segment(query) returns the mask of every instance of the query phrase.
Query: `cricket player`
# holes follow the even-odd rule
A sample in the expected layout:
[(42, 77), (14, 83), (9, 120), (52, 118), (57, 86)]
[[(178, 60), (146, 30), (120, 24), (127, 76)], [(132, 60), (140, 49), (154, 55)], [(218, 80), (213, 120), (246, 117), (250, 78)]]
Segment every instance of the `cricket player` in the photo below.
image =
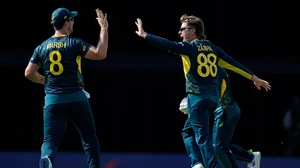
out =
[[(81, 66), (81, 59), (84, 58), (92, 60), (101, 60), (106, 58), (108, 45), (108, 27), (107, 16), (103, 14), (101, 10), (96, 9), (97, 19), (101, 29), (99, 37), (98, 45), (95, 47), (78, 38), (74, 38), (69, 36), (73, 31), (74, 18), (79, 14), (75, 11), (71, 12), (65, 8), (58, 8), (52, 13), (51, 22), (55, 31), (54, 35), (43, 42), (35, 49), (25, 71), (25, 76), (31, 81), (45, 86), (45, 99), (43, 112), (44, 122), (43, 126), (44, 134), (43, 142), (41, 150), (40, 168), (52, 168), (54, 163), (55, 157), (63, 138), (68, 119), (75, 125), (80, 134), (87, 161), (90, 168), (100, 168), (100, 151), (99, 142), (96, 133), (92, 111), (88, 100), (88, 96), (83, 90), (83, 82)], [(43, 75), (38, 72), (39, 67), (43, 69)]]
[[(259, 168), (260, 166), (261, 154), (258, 152), (247, 151), (240, 147), (231, 143), (235, 128), (239, 120), (240, 116), (240, 109), (237, 103), (234, 99), (231, 91), (229, 78), (226, 72), (223, 68), (219, 68), (219, 80), (221, 93), (220, 96), (220, 102), (217, 109), (215, 110), (214, 115), (213, 139), (213, 143), (216, 148), (217, 155), (220, 160), (223, 159), (222, 163), (227, 164), (222, 167), (229, 167), (238, 168), (235, 159), (248, 163), (248, 168)], [(182, 131), (182, 136), (188, 153), (191, 159), (192, 167), (201, 168), (202, 164), (202, 156), (196, 143), (195, 142), (195, 135), (193, 131), (188, 118)], [(187, 114), (187, 98), (184, 98), (180, 104), (179, 110), (186, 114)], [(232, 155), (234, 153), (235, 157)]]
[(183, 15), (180, 19), (181, 27), (179, 33), (183, 40), (183, 42), (174, 42), (146, 32), (144, 31), (141, 19), (137, 19), (135, 23), (138, 29), (136, 34), (155, 46), (168, 50), (173, 53), (181, 55), (183, 63), (186, 82), (186, 90), (188, 101), (188, 112), (190, 116), (190, 120), (193, 130), (195, 133), (196, 142), (199, 146), (203, 157), (203, 163), (206, 168), (219, 168), (221, 165), (216, 157), (215, 151), (211, 140), (209, 128), (209, 113), (214, 111), (217, 107), (219, 99), (219, 95), (218, 78), (217, 80), (219, 66), (236, 72), (253, 81), (256, 87), (260, 90), (263, 86), (267, 91), (270, 90), (270, 86), (268, 82), (259, 78), (246, 68), (229, 56), (222, 50), (207, 40), (204, 31), (204, 25), (200, 17)]

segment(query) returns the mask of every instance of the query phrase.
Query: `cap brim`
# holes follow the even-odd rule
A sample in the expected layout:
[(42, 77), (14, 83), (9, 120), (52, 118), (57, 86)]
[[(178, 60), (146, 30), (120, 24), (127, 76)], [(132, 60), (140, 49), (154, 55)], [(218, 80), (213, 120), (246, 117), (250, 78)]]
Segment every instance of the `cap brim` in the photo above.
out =
[(72, 11), (71, 13), (70, 11), (71, 17), (76, 17), (78, 14), (78, 12), (76, 11)]

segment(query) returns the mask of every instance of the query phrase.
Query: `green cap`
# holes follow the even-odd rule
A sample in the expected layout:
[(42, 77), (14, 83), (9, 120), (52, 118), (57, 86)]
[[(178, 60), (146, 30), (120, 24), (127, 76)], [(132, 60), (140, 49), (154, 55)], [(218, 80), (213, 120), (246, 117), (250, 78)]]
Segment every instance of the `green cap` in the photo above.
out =
[(79, 12), (75, 11), (70, 12), (68, 9), (64, 8), (59, 8), (55, 10), (52, 14), (51, 20), (51, 24), (62, 24), (66, 21), (77, 16)]

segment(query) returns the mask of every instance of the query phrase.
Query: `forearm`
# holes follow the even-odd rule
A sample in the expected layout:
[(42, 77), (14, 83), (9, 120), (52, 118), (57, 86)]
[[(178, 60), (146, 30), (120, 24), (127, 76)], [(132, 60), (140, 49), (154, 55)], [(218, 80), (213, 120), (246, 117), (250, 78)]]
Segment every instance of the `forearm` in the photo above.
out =
[(169, 49), (167, 50), (174, 48), (174, 45), (173, 47), (172, 42), (164, 38), (154, 35), (150, 34), (146, 34), (146, 36), (144, 37), (147, 41), (156, 46), (159, 47), (166, 49)]
[(142, 37), (147, 41), (151, 43), (153, 45), (159, 48), (162, 48), (177, 54), (186, 54), (187, 47), (182, 44), (182, 43), (171, 41), (167, 39), (151, 34), (145, 32), (140, 36)]
[(257, 82), (261, 80), (261, 79), (256, 76), (257, 75), (253, 75), (252, 74), (251, 79), (253, 82)]
[(104, 29), (101, 29), (100, 34), (99, 41), (97, 45), (97, 55), (101, 55), (101, 57), (105, 58), (107, 54), (108, 44), (108, 31), (107, 27), (106, 29), (102, 28)]
[(44, 76), (40, 74), (37, 72), (29, 76), (27, 76), (28, 79), (35, 83), (42, 84), (44, 85), (45, 81), (45, 80)]
[(231, 58), (232, 57), (227, 57), (227, 59), (226, 60), (220, 59), (219, 58), (218, 65), (219, 65), (223, 68), (230, 70), (243, 76), (250, 80), (252, 80), (252, 78), (254, 75), (254, 73), (247, 68), (242, 65), (236, 61)]

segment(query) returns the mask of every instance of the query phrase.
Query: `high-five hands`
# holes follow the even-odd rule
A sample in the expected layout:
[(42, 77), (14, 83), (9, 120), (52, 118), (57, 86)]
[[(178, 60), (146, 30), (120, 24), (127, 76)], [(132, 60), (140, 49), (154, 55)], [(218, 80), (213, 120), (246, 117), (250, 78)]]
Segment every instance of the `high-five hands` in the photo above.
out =
[(138, 29), (138, 31), (135, 31), (136, 34), (141, 37), (145, 38), (147, 34), (144, 30), (143, 28), (143, 24), (141, 19), (138, 18), (136, 22), (135, 23)]
[(99, 26), (100, 24), (101, 29), (107, 29), (108, 27), (107, 14), (104, 15), (102, 11), (97, 8), (96, 10), (97, 18), (96, 18), (98, 22)]

